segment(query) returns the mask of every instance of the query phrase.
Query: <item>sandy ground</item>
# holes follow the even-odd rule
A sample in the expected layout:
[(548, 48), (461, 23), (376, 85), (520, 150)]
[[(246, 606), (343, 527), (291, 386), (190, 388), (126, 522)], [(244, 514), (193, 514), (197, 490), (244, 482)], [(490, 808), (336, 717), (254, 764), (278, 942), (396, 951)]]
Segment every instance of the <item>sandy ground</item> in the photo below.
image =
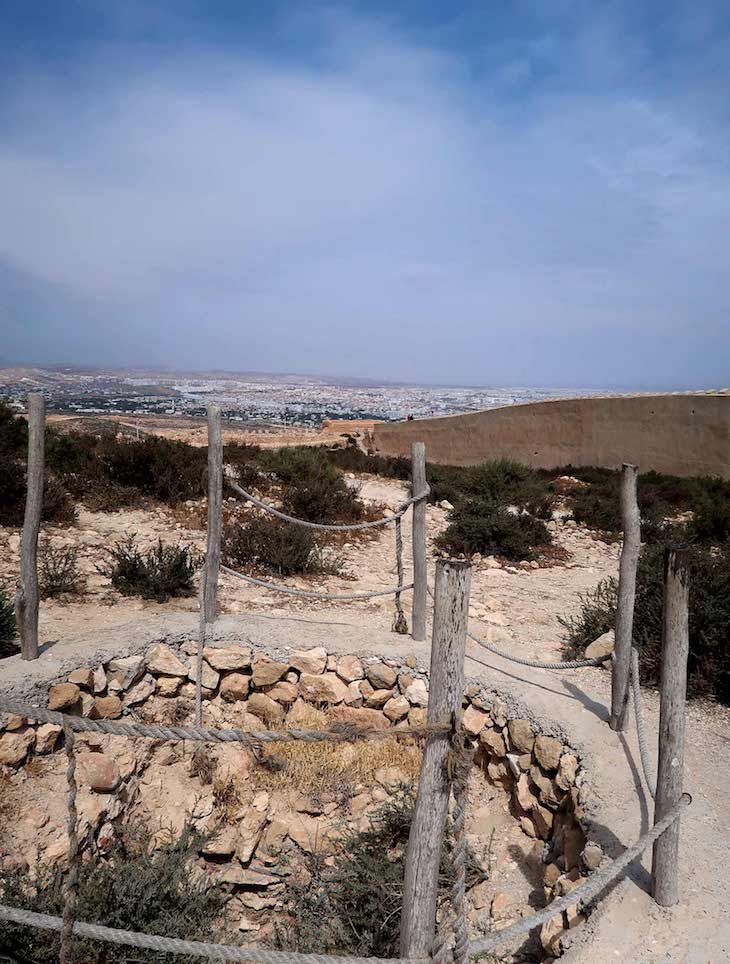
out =
[[(600, 904), (564, 956), (568, 961), (711, 962), (730, 960), (730, 930), (726, 919), (730, 898), (727, 775), (730, 758), (730, 715), (724, 707), (695, 703), (688, 706), (685, 786), (693, 793), (693, 804), (682, 825), (682, 898), (678, 908), (660, 910), (648, 896), (648, 852)], [(569, 673), (528, 669), (509, 663), (469, 643), (467, 673), (520, 700), (536, 718), (556, 722), (583, 754), (590, 775), (592, 831), (612, 857), (651, 825), (652, 804), (642, 787), (633, 723), (626, 736), (612, 733), (606, 723), (611, 681), (606, 671), (589, 669)], [(196, 632), (195, 600), (178, 600), (161, 605), (119, 598), (95, 569), (106, 545), (133, 530), (146, 542), (177, 537), (202, 548), (204, 534), (165, 510), (93, 514), (82, 512), (74, 530), (50, 530), (52, 540), (79, 543), (89, 591), (83, 602), (43, 604), (40, 630), (47, 647), (32, 672), (45, 672), (76, 652), (92, 653), (100, 647)], [(561, 565), (539, 569), (489, 568), (489, 561), (476, 565), (472, 576), (471, 630), (516, 655), (547, 660), (559, 656), (561, 628), (556, 617), (577, 611), (580, 593), (617, 571), (618, 545), (606, 545), (567, 523), (551, 523), (557, 542), (571, 554)], [(303, 602), (247, 585), (223, 575), (220, 596), (222, 614), (213, 631), (220, 638), (246, 638), (274, 646), (322, 645), (344, 652), (414, 653), (428, 663), (428, 646), (390, 632), (393, 599), (340, 603)], [(344, 592), (390, 587), (395, 582), (393, 535), (390, 527), (373, 539), (337, 547), (345, 561), (345, 574), (316, 581), (284, 580), (288, 585)], [(365, 499), (393, 508), (406, 494), (403, 484), (375, 478), (352, 479)], [(17, 574), (17, 532), (0, 529), (0, 579), (8, 585)], [(5, 681), (16, 686), (28, 678), (29, 664), (6, 659)], [(655, 693), (645, 693), (647, 731), (657, 733), (658, 703)], [(439, 507), (428, 507), (429, 542), (445, 524), (446, 514)], [(410, 520), (404, 524), (406, 574), (410, 566)]]

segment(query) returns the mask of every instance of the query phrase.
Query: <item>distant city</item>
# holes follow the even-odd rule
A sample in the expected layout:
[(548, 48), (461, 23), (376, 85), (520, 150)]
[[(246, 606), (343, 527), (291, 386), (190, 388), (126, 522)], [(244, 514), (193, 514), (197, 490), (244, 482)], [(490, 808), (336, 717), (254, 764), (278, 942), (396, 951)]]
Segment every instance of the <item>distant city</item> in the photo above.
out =
[(20, 404), (29, 391), (43, 391), (50, 410), (71, 414), (174, 414), (178, 416), (202, 416), (209, 401), (220, 403), (225, 418), (238, 421), (316, 427), (328, 418), (396, 420), (453, 414), (560, 397), (598, 395), (606, 392), (548, 390), (525, 387), (505, 388), (479, 388), (402, 385), (313, 376), (260, 374), (167, 372), (138, 370), (9, 367), (0, 370), (0, 393)]

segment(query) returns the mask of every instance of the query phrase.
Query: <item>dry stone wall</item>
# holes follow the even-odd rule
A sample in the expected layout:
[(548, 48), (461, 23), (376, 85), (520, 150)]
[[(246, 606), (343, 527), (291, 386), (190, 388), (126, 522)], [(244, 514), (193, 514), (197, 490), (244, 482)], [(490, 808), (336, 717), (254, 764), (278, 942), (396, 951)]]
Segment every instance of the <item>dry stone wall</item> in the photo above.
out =
[[(234, 708), (255, 728), (300, 727), (313, 707), (328, 708), (326, 720), (399, 731), (426, 723), (429, 677), (413, 655), (400, 660), (369, 656), (330, 654), (323, 647), (305, 651), (269, 652), (254, 646), (229, 644), (205, 647), (202, 676), (205, 725), (227, 725), (227, 711)], [(586, 837), (583, 793), (584, 773), (578, 755), (556, 731), (545, 732), (529, 718), (515, 714), (510, 701), (474, 682), (465, 688), (463, 726), (476, 747), (475, 764), (484, 770), (490, 783), (505, 790), (512, 813), (527, 836), (542, 842), (543, 880), (546, 901), (566, 894), (601, 864), (602, 851)], [(96, 665), (81, 666), (47, 686), (47, 708), (94, 719), (138, 718), (190, 722), (195, 690), (195, 641), (175, 646), (157, 642), (144, 653), (121, 656)], [(125, 738), (82, 734), (79, 742), (80, 824), (82, 842), (94, 841), (103, 854), (114, 836), (114, 823), (137, 796), (141, 783), (155, 778), (145, 773), (155, 741), (137, 740), (134, 753)], [(240, 821), (208, 845), (215, 860), (226, 864), (225, 880), (235, 889), (247, 913), (277, 906), (282, 880), (264, 871), (271, 863), (269, 855), (287, 839), (304, 851), (312, 844), (306, 821), (317, 825), (318, 814), (303, 812), (294, 823), (271, 818), (260, 795)], [(37, 724), (12, 714), (0, 719), (0, 769), (16, 770), (34, 758), (61, 750), (62, 729), (54, 724)], [(576, 910), (552, 919), (543, 929), (541, 937), (545, 952), (558, 955), (563, 934), (583, 919)], [(65, 843), (62, 839), (45, 859), (63, 860)], [(178, 759), (179, 749), (172, 743), (164, 751), (167, 763)]]

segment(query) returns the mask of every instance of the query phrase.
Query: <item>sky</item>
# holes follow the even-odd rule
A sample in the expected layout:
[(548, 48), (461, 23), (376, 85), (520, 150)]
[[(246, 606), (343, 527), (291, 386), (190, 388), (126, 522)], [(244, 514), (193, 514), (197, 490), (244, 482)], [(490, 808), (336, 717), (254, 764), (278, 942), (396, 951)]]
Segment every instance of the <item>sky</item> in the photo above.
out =
[(0, 359), (16, 362), (338, 374), (425, 383), (505, 386), (684, 389), (728, 386), (730, 375), (730, 7), (726, 0), (579, 2), (575, 0), (377, 0), (323, 3), (241, 0), (3, 1), (0, 20)]

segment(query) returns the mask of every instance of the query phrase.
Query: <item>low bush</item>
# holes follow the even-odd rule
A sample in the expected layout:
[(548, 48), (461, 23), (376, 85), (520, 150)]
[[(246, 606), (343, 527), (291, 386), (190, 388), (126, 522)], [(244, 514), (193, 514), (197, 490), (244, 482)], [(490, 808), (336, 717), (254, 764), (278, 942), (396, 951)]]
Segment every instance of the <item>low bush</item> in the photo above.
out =
[(96, 568), (100, 573), (108, 577), (116, 590), (125, 596), (140, 596), (146, 599), (153, 599), (161, 603), (171, 598), (191, 596), (195, 591), (193, 581), (195, 572), (202, 560), (200, 554), (190, 547), (182, 544), (165, 546), (160, 539), (156, 546), (144, 553), (136, 546), (136, 536), (133, 534), (109, 550), (107, 564)]
[[(78, 919), (120, 929), (185, 939), (222, 942), (231, 939), (219, 925), (227, 897), (218, 886), (190, 872), (190, 866), (205, 839), (190, 826), (186, 826), (180, 835), (152, 849), (148, 833), (141, 827), (127, 826), (121, 832), (107, 857), (93, 851), (85, 856), (79, 877), (79, 889), (76, 915)], [(0, 902), (60, 917), (63, 911), (63, 871), (40, 866), (32, 874), (0, 869)], [(7, 954), (7, 960), (51, 964), (59, 960), (59, 936), (55, 933), (13, 924), (5, 924), (0, 937), (0, 958)], [(132, 962), (158, 962), (169, 957), (159, 952), (128, 948), (124, 946), (76, 938), (73, 943), (73, 961), (77, 964), (128, 964)]]
[(18, 648), (16, 640), (17, 636), (16, 624), (13, 600), (10, 594), (0, 585), (0, 658), (12, 655), (16, 652)]
[[(690, 573), (688, 691), (690, 695), (713, 697), (726, 704), (730, 704), (730, 544), (726, 543), (718, 550), (697, 543), (689, 548)], [(650, 685), (658, 685), (660, 679), (664, 546), (644, 546), (639, 561), (634, 619), (634, 641), (639, 649), (642, 681)], [(566, 630), (563, 650), (568, 659), (583, 653), (585, 646), (615, 624), (617, 581), (605, 580), (582, 598), (580, 614), (576, 617), (561, 620)]]
[(540, 547), (549, 545), (553, 539), (544, 522), (528, 514), (514, 514), (497, 502), (485, 500), (470, 500), (458, 504), (451, 514), (448, 528), (435, 540), (438, 547), (452, 554), (470, 556), (476, 553), (498, 555), (513, 561), (531, 560), (537, 556)]
[(222, 542), (222, 551), (225, 563), (233, 568), (244, 570), (258, 569), (284, 576), (299, 574), (330, 573), (335, 574), (342, 567), (336, 556), (327, 556), (318, 544), (312, 530), (287, 523), (274, 516), (255, 516), (245, 525), (233, 523), (225, 527)]
[(61, 547), (54, 546), (49, 539), (45, 538), (40, 541), (38, 556), (38, 573), (40, 594), (42, 599), (55, 598), (67, 594), (73, 594), (77, 595), (83, 592), (84, 580), (78, 568), (78, 548), (73, 546)]
[(291, 515), (311, 522), (330, 523), (342, 522), (348, 523), (361, 521), (365, 514), (365, 507), (353, 489), (348, 486), (340, 470), (327, 461), (326, 454), (313, 447), (291, 447), (262, 452), (259, 459), (262, 470), (275, 477), (281, 486), (281, 499), (284, 511)]
[[(402, 904), (404, 888), (404, 853), (407, 846), (413, 810), (413, 793), (403, 791), (372, 814), (367, 828), (360, 831), (344, 831), (333, 867), (317, 854), (310, 855), (307, 862), (308, 882), (290, 880), (285, 897), (289, 923), (277, 927), (276, 940), (279, 947), (306, 953), (330, 953), (387, 958), (398, 956)], [(445, 831), (439, 885), (439, 904), (447, 899), (451, 883), (449, 834)], [(472, 851), (467, 849), (467, 888), (487, 877)]]

